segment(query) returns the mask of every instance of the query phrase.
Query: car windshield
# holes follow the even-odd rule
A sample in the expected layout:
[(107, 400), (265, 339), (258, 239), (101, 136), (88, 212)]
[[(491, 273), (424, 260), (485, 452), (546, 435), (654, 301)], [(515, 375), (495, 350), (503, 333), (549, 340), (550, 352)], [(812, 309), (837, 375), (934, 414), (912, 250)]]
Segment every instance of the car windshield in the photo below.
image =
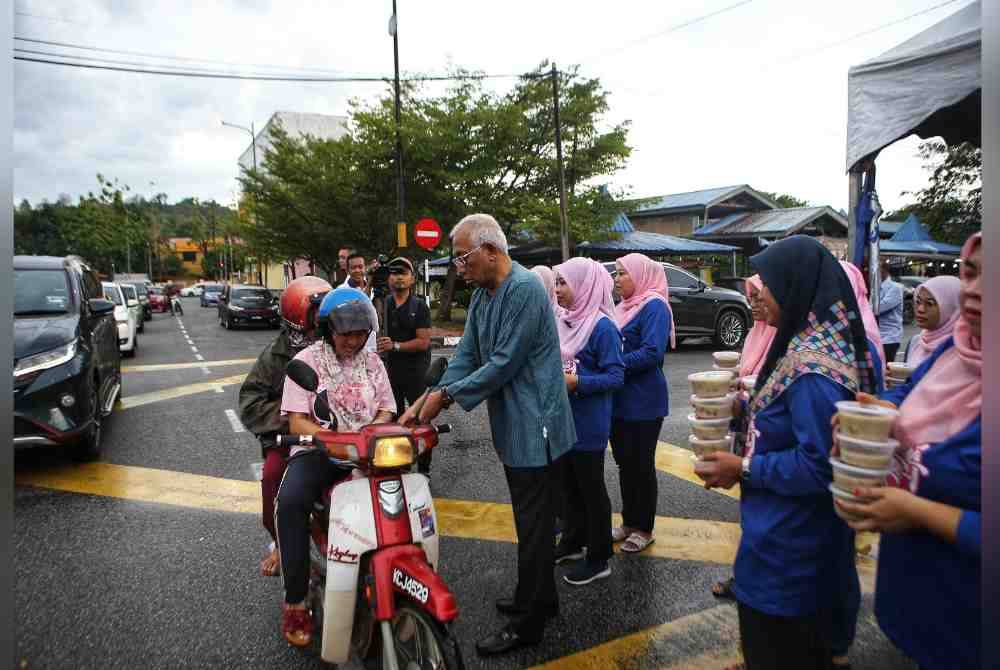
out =
[(270, 302), (272, 298), (271, 293), (267, 290), (262, 288), (260, 289), (237, 289), (232, 292), (232, 299), (246, 302), (261, 303)]
[(66, 271), (62, 270), (15, 270), (14, 277), (14, 316), (25, 316), (47, 314), (61, 314), (67, 312), (70, 304), (70, 294)]
[(222, 286), (208, 285), (210, 286), (205, 286), (203, 292), (206, 293), (222, 293)]
[(122, 288), (126, 295), (126, 298), (130, 300), (135, 300), (137, 299), (136, 295), (136, 291), (134, 287), (130, 285), (126, 285), (122, 287)]
[(150, 287), (147, 292), (151, 295), (163, 295), (163, 291), (161, 288), (157, 287)]
[(102, 284), (102, 288), (104, 293), (104, 298), (115, 303), (116, 306), (121, 306), (123, 303), (121, 293), (115, 285), (106, 284)]

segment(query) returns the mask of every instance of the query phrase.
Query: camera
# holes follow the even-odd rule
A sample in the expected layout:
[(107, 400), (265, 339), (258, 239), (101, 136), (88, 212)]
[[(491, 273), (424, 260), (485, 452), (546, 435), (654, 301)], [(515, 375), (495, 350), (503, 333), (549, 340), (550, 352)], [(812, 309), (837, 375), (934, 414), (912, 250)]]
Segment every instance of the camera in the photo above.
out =
[(388, 264), (388, 256), (381, 254), (377, 256), (375, 268), (371, 272), (372, 299), (384, 297), (387, 293), (389, 286), (388, 282), (390, 271)]

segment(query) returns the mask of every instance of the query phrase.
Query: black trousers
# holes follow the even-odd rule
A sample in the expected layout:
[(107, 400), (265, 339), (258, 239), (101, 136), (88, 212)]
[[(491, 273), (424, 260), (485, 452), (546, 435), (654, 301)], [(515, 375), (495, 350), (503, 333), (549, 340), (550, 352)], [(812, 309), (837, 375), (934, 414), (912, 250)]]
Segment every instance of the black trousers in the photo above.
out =
[(900, 343), (886, 344), (884, 342), (883, 346), (886, 358), (885, 364), (895, 361), (898, 351), (900, 347)]
[(832, 653), (829, 640), (830, 628), (829, 612), (803, 617), (782, 617), (765, 614), (739, 602), (738, 609), (741, 646), (746, 670), (830, 670), (832, 666)]
[(611, 528), (611, 506), (604, 479), (605, 449), (597, 451), (571, 451), (561, 458), (562, 490), (566, 500), (567, 526), (563, 532), (562, 541), (572, 548), (587, 546), (587, 561), (594, 563), (603, 563), (612, 556)]
[(655, 516), (658, 491), (655, 467), (655, 453), (663, 418), (639, 421), (612, 420), (610, 439), (613, 455), (618, 466), (622, 503), (623, 526), (648, 533), (652, 532)]
[(545, 612), (558, 609), (558, 599), (554, 577), (554, 544), (553, 537), (554, 509), (552, 492), (559, 484), (557, 470), (563, 466), (560, 458), (546, 466), (519, 468), (503, 466), (509, 487), (517, 537), (518, 565), (518, 580), (514, 596), (515, 604), (525, 613), (514, 618), (511, 623), (516, 633), (523, 638), (530, 640), (540, 640), (546, 621)]
[[(397, 409), (398, 414), (402, 414), (405, 408), (413, 405), (420, 396), (426, 389), (425, 379), (426, 369), (401, 368), (390, 365), (387, 370)], [(417, 459), (419, 473), (429, 473), (432, 459), (432, 451), (427, 451)]]
[(289, 459), (276, 498), (274, 515), (286, 603), (294, 604), (302, 602), (307, 595), (310, 566), (309, 552), (310, 534), (309, 522), (314, 503), (320, 500), (324, 489), (349, 476), (351, 471), (332, 464), (324, 450), (316, 449), (298, 453)]

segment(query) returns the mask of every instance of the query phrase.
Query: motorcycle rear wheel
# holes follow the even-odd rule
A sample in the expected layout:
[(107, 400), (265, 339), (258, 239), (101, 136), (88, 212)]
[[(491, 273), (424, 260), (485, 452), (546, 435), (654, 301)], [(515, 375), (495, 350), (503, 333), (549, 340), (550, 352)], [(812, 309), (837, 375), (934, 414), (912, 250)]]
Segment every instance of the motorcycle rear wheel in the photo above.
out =
[[(440, 623), (416, 606), (408, 602), (400, 602), (391, 623), (392, 635), (400, 670), (456, 670), (461, 667), (458, 656), (455, 642)], [(388, 667), (383, 655), (382, 640), (377, 641), (377, 667), (382, 670)]]

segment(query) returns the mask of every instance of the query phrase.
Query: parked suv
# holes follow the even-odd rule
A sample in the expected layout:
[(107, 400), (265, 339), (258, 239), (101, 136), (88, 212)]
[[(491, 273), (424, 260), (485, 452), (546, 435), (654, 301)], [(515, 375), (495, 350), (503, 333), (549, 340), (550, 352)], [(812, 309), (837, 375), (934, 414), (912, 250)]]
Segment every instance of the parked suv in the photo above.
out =
[(226, 285), (219, 298), (218, 311), (220, 323), (224, 328), (233, 329), (240, 325), (267, 325), (274, 329), (280, 326), (280, 319), (277, 302), (269, 290), (261, 286), (239, 285)]
[[(685, 270), (667, 263), (661, 263), (668, 280), (671, 307), (674, 317), (675, 337), (679, 345), (684, 338), (701, 337), (712, 337), (715, 345), (720, 348), (735, 349), (742, 345), (752, 320), (749, 304), (740, 292), (725, 288), (710, 286)], [(615, 262), (605, 262), (604, 266), (612, 275), (615, 271)]]
[(102, 420), (110, 414), (121, 389), (119, 341), (113, 301), (106, 300), (99, 277), (83, 260), (75, 257), (14, 256), (14, 448), (37, 446), (68, 446), (75, 457), (81, 460), (97, 458), (100, 450)]

